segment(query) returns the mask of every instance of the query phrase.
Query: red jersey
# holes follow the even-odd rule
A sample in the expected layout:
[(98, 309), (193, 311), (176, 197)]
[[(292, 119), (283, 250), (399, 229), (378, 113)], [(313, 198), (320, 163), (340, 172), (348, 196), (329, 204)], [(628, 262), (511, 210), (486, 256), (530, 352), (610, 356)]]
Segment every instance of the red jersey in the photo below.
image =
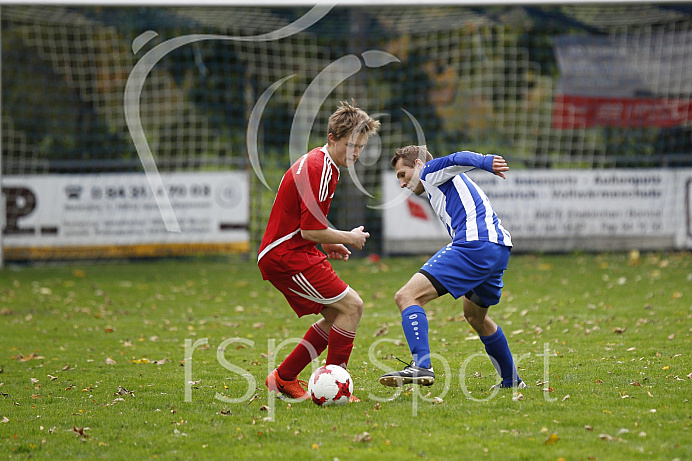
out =
[(264, 279), (287, 277), (300, 272), (323, 261), (327, 257), (316, 248), (316, 243), (302, 238), (300, 230), (316, 230), (328, 228), (327, 216), (337, 183), (340, 177), (340, 171), (329, 155), (325, 146), (310, 151), (295, 162), (282, 178), (259, 250), (258, 265)]

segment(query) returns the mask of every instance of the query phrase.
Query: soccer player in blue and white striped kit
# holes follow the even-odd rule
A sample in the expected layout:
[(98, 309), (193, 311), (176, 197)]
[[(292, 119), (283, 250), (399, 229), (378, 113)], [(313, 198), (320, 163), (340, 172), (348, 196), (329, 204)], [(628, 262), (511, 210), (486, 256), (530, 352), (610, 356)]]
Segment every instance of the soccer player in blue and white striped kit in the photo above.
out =
[(417, 195), (426, 192), (431, 204), (451, 235), (452, 242), (432, 256), (394, 296), (402, 315), (402, 326), (414, 360), (403, 370), (384, 374), (378, 381), (385, 386), (401, 386), (407, 384), (433, 385), (435, 377), (430, 358), (427, 317), (423, 306), (431, 300), (449, 293), (456, 299), (463, 297), (463, 312), (466, 319), (478, 334), (502, 381), (492, 388), (527, 387), (519, 377), (506, 338), (501, 328), (487, 315), (488, 307), (499, 303), (503, 285), (502, 276), (507, 267), (512, 245), (510, 234), (502, 225), (485, 193), (464, 172), (477, 167), (504, 178), (509, 168), (502, 156), (481, 154), (465, 151), (434, 159), (425, 146), (408, 146), (396, 150), (391, 162), (402, 188), (407, 188)]

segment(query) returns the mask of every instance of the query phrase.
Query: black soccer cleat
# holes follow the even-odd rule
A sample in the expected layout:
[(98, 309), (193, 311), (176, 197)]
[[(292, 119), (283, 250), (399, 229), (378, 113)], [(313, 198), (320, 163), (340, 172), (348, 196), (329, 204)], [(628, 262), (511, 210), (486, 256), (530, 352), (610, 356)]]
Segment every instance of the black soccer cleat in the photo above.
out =
[(432, 367), (428, 368), (419, 367), (411, 363), (404, 368), (404, 370), (391, 372), (383, 375), (379, 378), (379, 383), (385, 386), (392, 387), (401, 387), (407, 384), (416, 384), (424, 386), (429, 386), (435, 383), (435, 375)]

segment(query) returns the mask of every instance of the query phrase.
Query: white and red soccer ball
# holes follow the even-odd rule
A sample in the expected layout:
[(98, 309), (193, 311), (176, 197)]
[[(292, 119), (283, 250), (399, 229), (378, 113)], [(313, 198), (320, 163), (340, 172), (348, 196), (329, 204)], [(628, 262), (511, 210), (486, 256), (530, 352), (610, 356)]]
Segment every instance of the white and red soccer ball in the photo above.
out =
[(353, 391), (353, 382), (349, 373), (343, 367), (336, 365), (325, 365), (317, 369), (311, 376), (308, 383), (308, 392), (313, 402), (318, 406), (341, 405), (348, 403)]

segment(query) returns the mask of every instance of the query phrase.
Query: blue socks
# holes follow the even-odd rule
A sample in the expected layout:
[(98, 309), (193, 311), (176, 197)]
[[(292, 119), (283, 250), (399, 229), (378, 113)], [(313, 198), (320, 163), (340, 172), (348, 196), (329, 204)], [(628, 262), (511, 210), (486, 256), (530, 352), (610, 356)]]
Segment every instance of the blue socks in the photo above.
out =
[(412, 305), (402, 310), (402, 327), (410, 349), (415, 365), (424, 368), (431, 368), (430, 353), (430, 349), (428, 337), (428, 323), (426, 314), (423, 308), (418, 305)]
[[(424, 309), (418, 305), (412, 305), (402, 310), (402, 327), (416, 366), (427, 368), (431, 367), (429, 342), (428, 337), (428, 320)], [(480, 338), (498, 373), (502, 378), (504, 387), (511, 387), (521, 382), (519, 377), (504, 333), (499, 325), (497, 331), (489, 336), (481, 336)]]
[(522, 381), (518, 376), (506, 338), (499, 324), (497, 331), (493, 334), (489, 336), (481, 336), (480, 338), (484, 345), (487, 353), (492, 359), (493, 364), (497, 370), (498, 374), (502, 377), (504, 387), (511, 387)]

